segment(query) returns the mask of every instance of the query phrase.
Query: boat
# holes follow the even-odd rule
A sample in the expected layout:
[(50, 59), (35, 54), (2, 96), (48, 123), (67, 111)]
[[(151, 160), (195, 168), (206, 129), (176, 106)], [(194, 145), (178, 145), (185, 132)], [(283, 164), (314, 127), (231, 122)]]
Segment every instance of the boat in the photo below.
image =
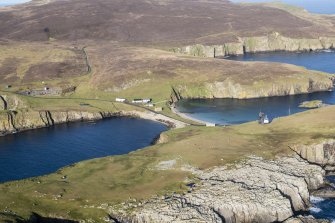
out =
[(266, 114), (263, 121), (263, 124), (269, 124), (270, 122)]
[(268, 117), (265, 113), (261, 112), (259, 114), (259, 121), (258, 119), (259, 124), (269, 124), (270, 122), (269, 118)]

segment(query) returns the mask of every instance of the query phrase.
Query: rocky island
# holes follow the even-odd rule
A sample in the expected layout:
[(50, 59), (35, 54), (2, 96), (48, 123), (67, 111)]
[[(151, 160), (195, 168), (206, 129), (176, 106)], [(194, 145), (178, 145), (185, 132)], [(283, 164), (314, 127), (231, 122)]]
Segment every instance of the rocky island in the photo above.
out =
[[(226, 0), (153, 1), (131, 0), (63, 0), (34, 0), (28, 3), (0, 9), (0, 134), (5, 135), (35, 128), (49, 127), (61, 123), (125, 116), (135, 116), (162, 122), (172, 128), (161, 134), (154, 145), (126, 154), (83, 161), (63, 168), (52, 174), (0, 184), (0, 221), (5, 222), (237, 222), (328, 222), (309, 216), (310, 195), (322, 193), (317, 190), (328, 185), (325, 176), (335, 170), (335, 109), (332, 105), (273, 120), (272, 125), (260, 125), (254, 122), (231, 126), (206, 127), (197, 122), (180, 117), (169, 108), (180, 99), (203, 98), (226, 98), (245, 99), (332, 91), (334, 87), (334, 75), (289, 64), (262, 62), (242, 62), (226, 60), (220, 57), (232, 55), (270, 51), (310, 51), (332, 49), (335, 42), (334, 16), (312, 14), (275, 4), (265, 5), (234, 4)], [(152, 107), (131, 103), (136, 98), (150, 98), (153, 102)], [(50, 89), (68, 89), (72, 91), (63, 91), (56, 95), (48, 93)], [(43, 92), (40, 96), (30, 95), (32, 91)], [(120, 97), (123, 102), (114, 100)]]

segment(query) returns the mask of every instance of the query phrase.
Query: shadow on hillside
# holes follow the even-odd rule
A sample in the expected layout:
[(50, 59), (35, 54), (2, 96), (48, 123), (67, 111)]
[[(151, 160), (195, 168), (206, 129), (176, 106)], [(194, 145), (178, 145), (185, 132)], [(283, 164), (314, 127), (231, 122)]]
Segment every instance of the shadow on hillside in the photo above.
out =
[(78, 221), (63, 219), (58, 218), (44, 217), (39, 215), (35, 213), (33, 213), (30, 218), (29, 220), (25, 220), (17, 219), (16, 220), (17, 223), (79, 223)]

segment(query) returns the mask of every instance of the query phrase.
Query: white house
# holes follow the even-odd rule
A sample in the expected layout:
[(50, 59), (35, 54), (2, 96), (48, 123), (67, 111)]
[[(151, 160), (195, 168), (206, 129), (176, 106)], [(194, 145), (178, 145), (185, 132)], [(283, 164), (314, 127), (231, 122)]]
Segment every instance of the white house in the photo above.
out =
[(213, 123), (206, 122), (206, 127), (215, 127), (216, 125), (217, 124)]
[(133, 99), (133, 101), (131, 102), (136, 103), (141, 103), (146, 104), (151, 102), (153, 100), (151, 99)]
[(153, 99), (143, 99), (143, 103), (150, 103), (152, 100)]
[(118, 102), (122, 102), (122, 103), (126, 102), (126, 99), (122, 98), (116, 98), (115, 101)]

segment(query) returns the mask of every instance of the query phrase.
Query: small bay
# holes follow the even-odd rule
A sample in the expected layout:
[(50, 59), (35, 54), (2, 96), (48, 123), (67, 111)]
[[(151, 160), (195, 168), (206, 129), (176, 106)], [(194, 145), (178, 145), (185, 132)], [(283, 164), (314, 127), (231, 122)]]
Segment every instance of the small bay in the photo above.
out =
[(51, 173), (62, 167), (84, 160), (114, 155), (126, 154), (132, 151), (149, 146), (158, 135), (163, 131), (167, 130), (167, 127), (160, 123), (147, 120), (132, 118), (113, 118), (94, 122), (78, 122), (67, 124), (62, 124), (47, 128), (38, 129), (0, 137), (0, 182), (23, 179), (30, 177), (43, 175)]
[[(177, 109), (181, 112), (193, 118), (212, 123), (227, 125), (234, 124), (239, 124), (251, 121), (257, 120), (259, 112), (264, 112), (272, 119), (308, 110), (307, 109), (298, 107), (303, 101), (321, 100), (324, 104), (335, 104), (335, 92), (319, 92), (315, 93), (287, 96), (252, 99), (241, 100), (237, 99), (193, 99), (180, 101), (177, 105)], [(247, 54), (239, 56), (232, 56), (224, 59), (240, 61), (262, 61), (288, 63), (304, 67), (308, 69), (321, 71), (329, 73), (335, 73), (335, 52), (330, 50), (326, 51), (310, 52), (281, 52), (267, 53)]]

